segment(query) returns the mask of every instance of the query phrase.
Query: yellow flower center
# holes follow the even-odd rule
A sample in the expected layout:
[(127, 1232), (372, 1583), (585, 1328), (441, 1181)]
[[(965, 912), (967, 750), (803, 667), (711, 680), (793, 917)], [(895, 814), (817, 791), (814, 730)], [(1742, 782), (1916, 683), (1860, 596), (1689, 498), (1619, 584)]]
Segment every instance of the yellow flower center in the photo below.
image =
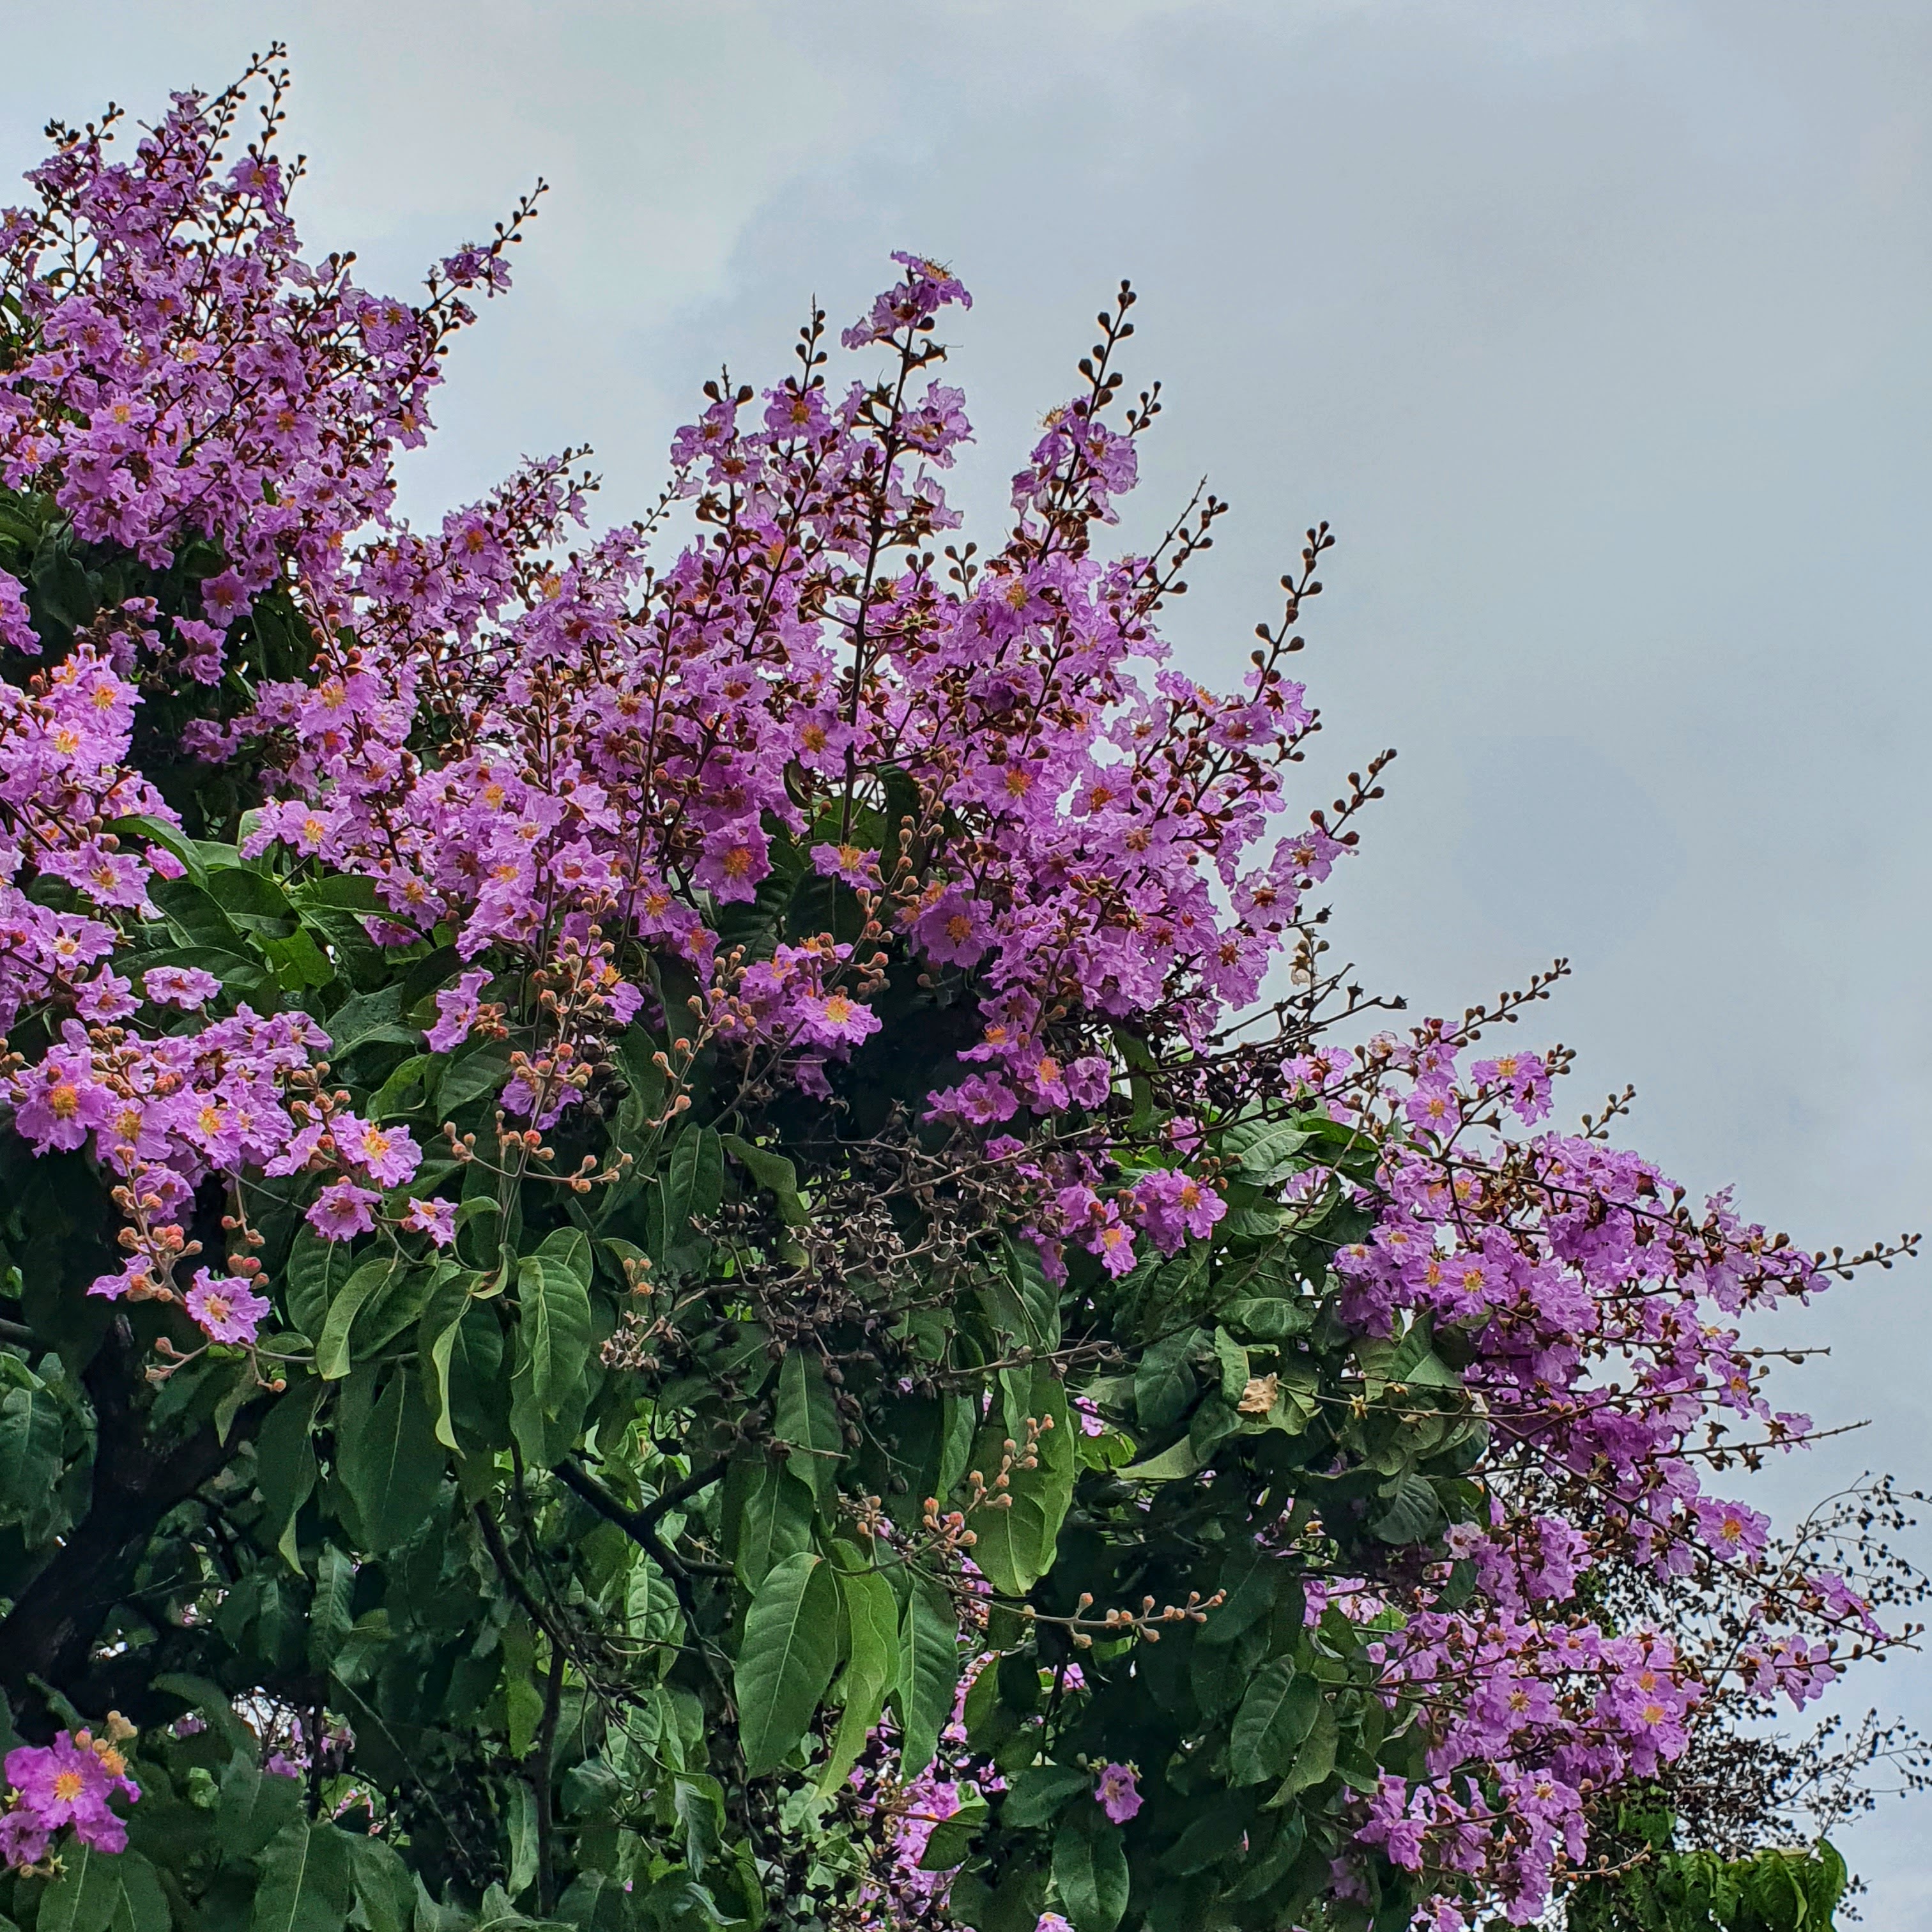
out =
[(70, 1082), (58, 1082), (48, 1090), (47, 1102), (50, 1110), (57, 1118), (65, 1120), (74, 1118), (78, 1113), (80, 1096), (78, 1088)]

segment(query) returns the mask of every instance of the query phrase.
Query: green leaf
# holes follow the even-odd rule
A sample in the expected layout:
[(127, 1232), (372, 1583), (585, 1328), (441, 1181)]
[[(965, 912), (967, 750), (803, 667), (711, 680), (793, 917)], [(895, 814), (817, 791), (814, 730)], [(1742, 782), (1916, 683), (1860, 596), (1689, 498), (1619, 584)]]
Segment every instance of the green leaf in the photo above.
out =
[(250, 866), (218, 866), (208, 872), (208, 896), (242, 931), (284, 935), (296, 920), (296, 908), (288, 902), (288, 896), (265, 872), (256, 872)]
[(1048, 1764), (1028, 1768), (1014, 1780), (1004, 1799), (1001, 1814), (1003, 1824), (1018, 1828), (1033, 1828), (1048, 1823), (1076, 1796), (1090, 1798), (1094, 1788), (1093, 1774), (1077, 1766)]
[(370, 1932), (412, 1932), (414, 1924), (415, 1884), (413, 1876), (398, 1852), (386, 1840), (362, 1834), (350, 1834), (347, 1840), (356, 1901)]
[(152, 1864), (138, 1852), (110, 1854), (93, 1850), (76, 1840), (63, 1850), (64, 1870), (41, 1898), (37, 1924), (50, 1932), (168, 1932), (170, 1916)]
[(914, 1575), (899, 1634), (899, 1659), (896, 1692), (901, 1720), (901, 1781), (908, 1783), (926, 1769), (936, 1756), (940, 1732), (950, 1718), (958, 1682), (958, 1630), (952, 1600), (939, 1584), (922, 1574)]
[(510, 1783), (505, 1793), (505, 1807), (512, 1849), (510, 1866), (505, 1889), (512, 1899), (524, 1893), (536, 1880), (538, 1864), (539, 1846), (535, 1792), (528, 1784), (519, 1780)]
[(723, 1145), (719, 1134), (709, 1127), (687, 1126), (673, 1143), (662, 1182), (667, 1250), (674, 1250), (697, 1238), (692, 1223), (694, 1219), (707, 1220), (716, 1214), (722, 1199)]
[(754, 1592), (774, 1564), (809, 1546), (814, 1514), (813, 1493), (784, 1466), (759, 1454), (734, 1461), (727, 1474), (726, 1520), (727, 1550), (745, 1586)]
[(1246, 1350), (1222, 1328), (1216, 1328), (1214, 1338), (1216, 1357), (1220, 1371), (1222, 1399), (1230, 1408), (1238, 1408), (1250, 1378), (1250, 1364)]
[(970, 1853), (974, 1840), (985, 1825), (989, 1809), (983, 1800), (969, 1800), (932, 1832), (919, 1862), (919, 1869), (928, 1872), (950, 1870), (962, 1864)]
[(345, 1836), (332, 1825), (315, 1823), (299, 1818), (279, 1832), (260, 1856), (260, 1880), (250, 1932), (340, 1932), (347, 1914), (350, 1892), (349, 1858)]
[(380, 1552), (404, 1544), (428, 1519), (444, 1474), (445, 1460), (414, 1372), (402, 1369), (392, 1373), (363, 1426), (346, 1408), (338, 1430), (338, 1460), (341, 1478), (356, 1504), (370, 1547)]
[(30, 1546), (38, 1544), (60, 1526), (55, 1516), (64, 1464), (64, 1421), (60, 1403), (46, 1388), (14, 1387), (0, 1399), (0, 1514), (21, 1522)]
[(595, 1266), (590, 1238), (576, 1227), (567, 1227), (554, 1231), (544, 1239), (535, 1252), (537, 1257), (561, 1264), (575, 1276), (587, 1292), (591, 1284)]
[(1229, 1129), (1222, 1136), (1221, 1154), (1235, 1165), (1243, 1180), (1254, 1186), (1265, 1187), (1280, 1181), (1300, 1164), (1292, 1159), (1311, 1138), (1308, 1131), (1287, 1122), (1244, 1122)]
[[(1001, 1594), (1023, 1597), (1052, 1565), (1060, 1528), (1070, 1502), (1078, 1461), (1064, 1390), (1050, 1369), (1042, 1367), (1034, 1371), (1027, 1411), (1032, 1419), (1052, 1425), (1042, 1429), (1035, 1445), (1035, 1466), (1029, 1470), (1016, 1462), (1008, 1472), (1011, 1506), (975, 1510), (970, 1525), (976, 1534), (973, 1558)], [(975, 1444), (975, 1464), (989, 1484), (994, 1482), (1010, 1439), (1024, 1449), (1025, 1418), (1006, 1412), (1003, 1428), (995, 1423), (982, 1430)]]
[(1232, 1302), (1220, 1312), (1226, 1325), (1258, 1342), (1280, 1342), (1304, 1334), (1313, 1325), (1317, 1304), (1308, 1298), (1247, 1298)]
[(676, 1780), (673, 1792), (673, 1808), (683, 1832), (686, 1862), (693, 1878), (701, 1881), (707, 1868), (717, 1862), (724, 1839), (725, 1820), (722, 1789), (715, 1780), (701, 1774)]
[(778, 1563), (763, 1580), (750, 1606), (734, 1678), (747, 1775), (757, 1776), (776, 1769), (800, 1741), (830, 1682), (837, 1660), (838, 1588), (835, 1574), (823, 1558), (802, 1551)]
[(366, 1118), (379, 1123), (398, 1114), (412, 1112), (425, 1102), (428, 1085), (437, 1064), (435, 1055), (418, 1053), (406, 1058), (389, 1073), (364, 1108)]
[(818, 1362), (796, 1348), (786, 1354), (779, 1372), (773, 1427), (778, 1439), (793, 1446), (788, 1466), (792, 1474), (812, 1491), (822, 1510), (830, 1511), (846, 1444), (831, 1389)]
[(332, 1298), (353, 1270), (350, 1244), (326, 1240), (304, 1221), (298, 1226), (283, 1274), (288, 1312), (294, 1327), (312, 1342), (319, 1339)]
[(300, 1780), (262, 1772), (249, 1752), (237, 1750), (221, 1776), (216, 1821), (217, 1841), (226, 1857), (238, 1861), (252, 1858), (288, 1826), (298, 1821), (302, 1809)]
[(422, 1388), (433, 1417), (435, 1438), (448, 1450), (459, 1450), (450, 1409), (450, 1376), (452, 1358), (462, 1322), (470, 1306), (470, 1276), (453, 1270), (440, 1277), (418, 1322), (418, 1348), (424, 1372)]
[(1046, 1352), (1058, 1348), (1060, 1337), (1059, 1292), (1046, 1276), (1037, 1248), (1030, 1242), (1009, 1238), (1005, 1244), (1006, 1273), (1018, 1294), (1028, 1322), (1030, 1341), (1036, 1349)]
[(584, 1279), (570, 1265), (549, 1255), (524, 1256), (518, 1267), (518, 1339), (514, 1382), (544, 1415), (555, 1416), (566, 1396), (575, 1388), (589, 1354), (591, 1340), (590, 1311)]
[(507, 1051), (492, 1044), (466, 1054), (447, 1066), (436, 1088), (436, 1103), (438, 1116), (446, 1118), (455, 1114), (466, 1105), (501, 1088), (509, 1078), (509, 1066)]
[(1143, 1430), (1160, 1431), (1181, 1417), (1192, 1400), (1198, 1385), (1188, 1360), (1201, 1336), (1198, 1329), (1190, 1328), (1157, 1340), (1147, 1348), (1134, 1376), (1135, 1412)]
[(1244, 1697), (1233, 1724), (1229, 1745), (1229, 1776), (1236, 1786), (1252, 1784), (1283, 1774), (1291, 1766), (1324, 1705), (1319, 1683), (1312, 1677), (1298, 1675), (1293, 1658), (1276, 1657), (1259, 1672)]
[(825, 1764), (818, 1775), (818, 1788), (822, 1792), (834, 1792), (844, 1783), (879, 1719), (887, 1695), (897, 1678), (898, 1607), (890, 1586), (876, 1571), (841, 1572), (837, 1579), (846, 1622), (848, 1658), (839, 1685), (843, 1707)]
[(385, 910), (373, 878), (346, 874), (333, 874), (304, 882), (296, 888), (297, 896), (304, 901), (350, 911), (374, 913)]
[(798, 1226), (808, 1224), (812, 1218), (800, 1195), (795, 1166), (790, 1159), (772, 1149), (758, 1147), (735, 1134), (720, 1136), (722, 1148), (747, 1169), (758, 1185), (773, 1194), (782, 1220), (788, 1226)]
[(255, 1444), (256, 1482), (263, 1503), (263, 1528), (274, 1537), (274, 1545), (294, 1570), (302, 1570), (293, 1534), (296, 1515), (314, 1490), (318, 1472), (312, 1441), (314, 1418), (324, 1388), (320, 1382), (310, 1380), (291, 1390), (274, 1404), (256, 1433)]
[(1052, 1874), (1061, 1903), (1077, 1932), (1112, 1932), (1125, 1913), (1130, 1890), (1129, 1872), (1120, 1829), (1100, 1816), (1096, 1808), (1091, 1817), (1076, 1812), (1056, 1832), (1052, 1854)]
[(326, 1381), (340, 1380), (347, 1375), (350, 1364), (350, 1336), (354, 1322), (366, 1303), (386, 1283), (392, 1274), (406, 1264), (398, 1256), (375, 1256), (351, 1274), (329, 1304), (316, 1346), (316, 1372)]
[(326, 1021), (326, 1027), (330, 1039), (332, 1060), (338, 1064), (362, 1046), (376, 1043), (400, 1044), (419, 1048), (422, 1041), (420, 1030), (407, 1026), (404, 1022), (401, 984), (394, 981), (372, 992), (352, 998)]
[(1376, 1536), (1392, 1544), (1417, 1542), (1431, 1534), (1442, 1520), (1439, 1501), (1432, 1484), (1423, 1476), (1411, 1474), (1401, 1477), (1385, 1509), (1372, 1525)]
[(348, 1636), (352, 1624), (352, 1600), (355, 1582), (355, 1566), (351, 1559), (332, 1544), (325, 1544), (318, 1560), (316, 1581), (310, 1608), (308, 1655), (312, 1669), (328, 1671)]
[(1324, 1698), (1320, 1701), (1312, 1726), (1302, 1743), (1283, 1781), (1268, 1801), (1270, 1806), (1280, 1805), (1293, 1796), (1324, 1782), (1334, 1771), (1340, 1739), (1339, 1723), (1334, 1706)]

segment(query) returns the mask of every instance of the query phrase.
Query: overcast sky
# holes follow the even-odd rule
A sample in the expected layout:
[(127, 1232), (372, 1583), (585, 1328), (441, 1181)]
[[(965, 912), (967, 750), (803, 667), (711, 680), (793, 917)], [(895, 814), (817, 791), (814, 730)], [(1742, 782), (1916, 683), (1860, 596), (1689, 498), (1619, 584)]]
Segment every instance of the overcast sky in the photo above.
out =
[[(1309, 769), (1309, 804), (1379, 746), (1400, 746), (1388, 796), (1336, 891), (1338, 943), (1424, 1011), (1456, 1011), (1564, 953), (1575, 976), (1532, 1029), (1581, 1050), (1571, 1113), (1629, 1079), (1642, 1096), (1634, 1139), (1694, 1189), (1735, 1181), (1746, 1210), (1811, 1244), (1862, 1243), (1932, 1220), (1928, 572), (1932, 500), (1932, 8), (1922, 0), (640, 0), (250, 4), (68, 0), (10, 19), (0, 82), (0, 161), (10, 176), (36, 157), (46, 117), (83, 118), (110, 97), (146, 116), (171, 88), (219, 86), (273, 34), (292, 43), (292, 142), (313, 158), (298, 212), (313, 247), (356, 248), (371, 286), (408, 287), (430, 258), (480, 232), (540, 173), (554, 184), (509, 298), (459, 350), (407, 500), (422, 514), (482, 491), (521, 455), (591, 441), (608, 478), (601, 514), (632, 514), (656, 494), (668, 437), (721, 358), (748, 380), (775, 376), (813, 292), (841, 323), (884, 280), (894, 246), (950, 260), (977, 298), (948, 332), (981, 439), (962, 494), (991, 517), (1045, 407), (1069, 393), (1098, 307), (1124, 274), (1141, 290), (1130, 379), (1162, 378), (1167, 402), (1124, 543), (1165, 520), (1203, 472), (1237, 510), (1170, 628), (1196, 675), (1234, 675), (1310, 521), (1338, 530), (1304, 663), (1328, 724)], [(1784, 1405), (1874, 1426), (1778, 1472), (1786, 1510), (1874, 1466), (1928, 1486), (1928, 1266), (1839, 1290), (1786, 1328), (1834, 1354), (1784, 1382)], [(1914, 1799), (1844, 1834), (1878, 1932), (1932, 1924), (1932, 1800)], [(1932, 1669), (1910, 1663), (1859, 1688), (1932, 1726)]]

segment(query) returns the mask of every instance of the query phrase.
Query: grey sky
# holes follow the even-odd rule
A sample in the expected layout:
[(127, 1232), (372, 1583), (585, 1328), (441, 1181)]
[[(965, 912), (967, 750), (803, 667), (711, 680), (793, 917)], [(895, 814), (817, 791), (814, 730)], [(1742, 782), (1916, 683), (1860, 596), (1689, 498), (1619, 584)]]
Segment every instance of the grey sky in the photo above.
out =
[[(293, 142), (314, 158), (303, 224), (314, 245), (358, 248), (372, 286), (408, 286), (432, 256), (481, 231), (538, 172), (554, 184), (510, 297), (456, 355), (438, 445), (410, 473), (419, 511), (481, 491), (522, 453), (592, 440), (609, 481), (601, 513), (632, 514), (653, 494), (668, 436), (721, 357), (751, 380), (777, 373), (810, 294), (846, 320), (904, 245), (951, 260), (977, 298), (950, 335), (980, 436), (964, 500), (993, 514), (1040, 411), (1067, 392), (1096, 308), (1124, 274), (1142, 291), (1130, 377), (1164, 379), (1167, 405), (1124, 542), (1167, 514), (1202, 472), (1237, 508), (1170, 628), (1197, 675), (1232, 674), (1306, 523), (1327, 516), (1342, 537), (1310, 618), (1306, 675), (1328, 724), (1310, 766), (1309, 803), (1381, 745), (1401, 746), (1387, 801), (1338, 890), (1339, 942), (1424, 1010), (1457, 1010), (1565, 952), (1576, 976), (1532, 1028), (1582, 1050), (1571, 1112), (1630, 1078), (1642, 1096), (1635, 1138), (1694, 1188), (1736, 1180), (1744, 1208), (1810, 1243), (1856, 1243), (1930, 1219), (1932, 1041), (1923, 964), (1932, 934), (1925, 534), (1932, 517), (1932, 9), (1922, 0), (754, 0), (168, 5), (74, 0), (10, 20), (0, 86), (0, 162), (10, 176), (37, 154), (40, 121), (224, 81), (272, 33), (293, 43)], [(1873, 1465), (1930, 1486), (1924, 1266), (1844, 1289), (1787, 1325), (1834, 1354), (1784, 1384), (1790, 1406), (1875, 1425), (1776, 1476), (1786, 1508)], [(1913, 1800), (1846, 1835), (1878, 1932), (1932, 1924), (1932, 1801)], [(1868, 1684), (1932, 1730), (1932, 1668), (1911, 1663)]]

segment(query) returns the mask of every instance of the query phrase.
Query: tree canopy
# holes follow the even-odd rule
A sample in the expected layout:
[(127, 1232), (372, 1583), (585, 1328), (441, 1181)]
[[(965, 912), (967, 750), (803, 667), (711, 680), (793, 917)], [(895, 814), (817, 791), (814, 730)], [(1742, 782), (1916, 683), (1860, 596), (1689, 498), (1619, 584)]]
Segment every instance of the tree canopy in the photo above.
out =
[(286, 80), (273, 55), (222, 95), (181, 94), (151, 129), (62, 128), (0, 232), (0, 1678), (11, 1714), (0, 1908), (41, 1932), (435, 1932), (958, 1923), (986, 1932), (1460, 1925), (1569, 1900), (1572, 1924), (1818, 1925), (1844, 1882), (1836, 1854), (1781, 1840), (1819, 1772), (1892, 1752), (1887, 1732), (1806, 1756), (1752, 1728), (1913, 1634), (1890, 1490), (1860, 1491), (1785, 1537), (1711, 1480), (1812, 1432), (1772, 1403), (1745, 1318), (1900, 1251), (1812, 1254), (1621, 1146), (1622, 1102), (1570, 1132), (1548, 1124), (1565, 1056), (1499, 1043), (1562, 968), (1453, 1019), (1406, 1024), (1332, 962), (1316, 892), (1348, 856), (1390, 753), (1310, 814), (1292, 796), (1316, 714), (1290, 670), (1332, 536), (1314, 526), (1237, 692), (1204, 689), (1171, 658), (1160, 626), (1226, 506), (1202, 495), (1142, 554), (1103, 548), (1161, 404), (1118, 368), (1133, 330), (1126, 284), (1013, 482), (1010, 529), (968, 542), (944, 484), (970, 428), (937, 330), (970, 298), (951, 269), (917, 256), (837, 341), (813, 312), (781, 380), (709, 382), (650, 518), (593, 532), (583, 451), (536, 463), (429, 530), (395, 513), (395, 464), (426, 437), (446, 350), (508, 273), (534, 200), (401, 301), (300, 250), (277, 141)]

